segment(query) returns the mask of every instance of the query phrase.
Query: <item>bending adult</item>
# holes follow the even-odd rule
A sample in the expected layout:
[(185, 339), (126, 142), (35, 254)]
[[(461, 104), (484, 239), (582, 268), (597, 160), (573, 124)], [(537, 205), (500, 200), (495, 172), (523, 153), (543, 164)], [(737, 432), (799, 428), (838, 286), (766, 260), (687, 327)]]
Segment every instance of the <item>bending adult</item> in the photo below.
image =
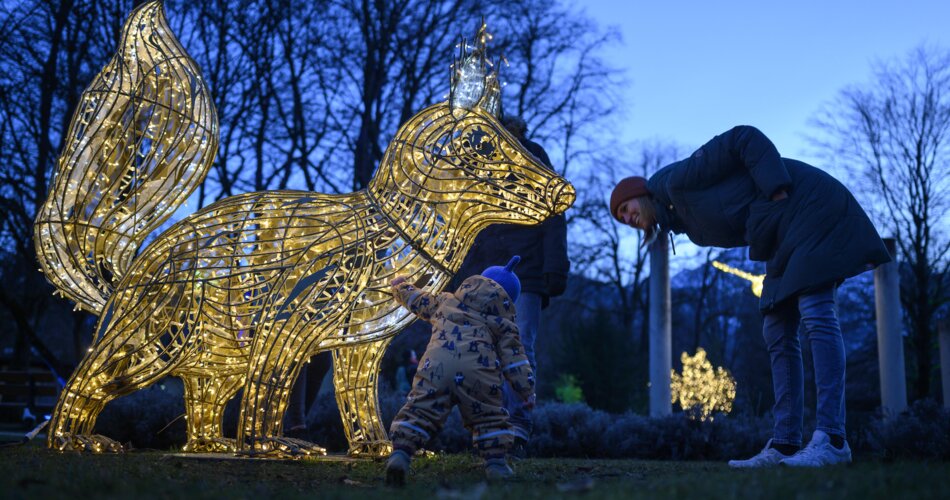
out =
[[(851, 192), (832, 176), (801, 161), (781, 157), (772, 142), (760, 131), (752, 126), (738, 126), (710, 140), (688, 158), (664, 167), (648, 179), (632, 176), (619, 181), (610, 197), (610, 209), (617, 221), (643, 231), (648, 242), (660, 232), (685, 233), (696, 245), (726, 247), (749, 246), (749, 259), (767, 262), (759, 310), (764, 316), (763, 334), (770, 356), (775, 401), (773, 434), (763, 450), (750, 459), (729, 461), (731, 467), (818, 466), (851, 462), (851, 452), (845, 437), (845, 352), (837, 312), (835, 289), (844, 280), (891, 260), (880, 237)], [(812, 349), (817, 390), (816, 429), (808, 445), (803, 449), (803, 366), (798, 332), (801, 323)]]

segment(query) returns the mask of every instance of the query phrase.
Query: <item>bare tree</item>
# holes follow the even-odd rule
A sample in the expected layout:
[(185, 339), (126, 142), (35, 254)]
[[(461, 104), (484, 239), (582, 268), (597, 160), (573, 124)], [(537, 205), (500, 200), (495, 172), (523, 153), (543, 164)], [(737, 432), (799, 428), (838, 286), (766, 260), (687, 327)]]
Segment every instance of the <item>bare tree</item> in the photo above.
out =
[[(64, 365), (38, 335), (38, 325), (49, 307), (51, 290), (35, 269), (36, 262), (32, 239), (32, 225), (36, 210), (45, 198), (48, 180), (54, 168), (72, 112), (84, 87), (102, 65), (97, 59), (118, 36), (94, 21), (115, 2), (62, 1), (5, 1), (0, 4), (0, 27), (4, 34), (0, 44), (0, 185), (0, 259), (4, 263), (3, 274), (5, 285), (0, 291), (0, 302), (14, 321), (13, 330), (17, 338), (18, 356), (25, 356), (29, 345), (36, 349), (49, 364), (59, 371)], [(82, 314), (76, 313), (73, 319), (79, 323)]]
[[(240, 23), (250, 17), (255, 18), (254, 12), (233, 1), (225, 0), (190, 2), (184, 1), (166, 4), (172, 28), (201, 69), (206, 82), (211, 90), (219, 122), (219, 149), (207, 181), (199, 187), (199, 203), (203, 203), (210, 189), (217, 192), (209, 198), (218, 198), (243, 192), (235, 187), (241, 174), (247, 171), (247, 151), (249, 147), (243, 129), (254, 103), (253, 78), (249, 77), (251, 65), (247, 52), (242, 49), (246, 38), (254, 34), (242, 31)], [(123, 12), (116, 15), (122, 19)]]
[[(492, 52), (507, 54), (513, 65), (502, 73), (508, 110), (526, 116), (533, 137), (546, 145), (559, 171), (576, 173), (577, 181), (609, 139), (602, 136), (611, 115), (613, 73), (597, 55), (615, 36), (592, 25), (586, 17), (554, 0), (528, 0), (522, 3), (466, 0), (398, 0), (394, 2), (358, 2), (354, 0), (211, 0), (205, 1), (167, 0), (166, 10), (171, 29), (199, 65), (214, 98), (220, 125), (219, 153), (199, 196), (201, 203), (252, 190), (298, 188), (331, 193), (365, 187), (399, 125), (426, 105), (442, 100), (448, 91), (449, 67), (459, 36), (473, 34), (484, 16), (496, 36)], [(0, 254), (9, 265), (1, 273), (8, 283), (18, 283), (17, 292), (2, 298), (20, 326), (36, 330), (39, 318), (50, 305), (49, 290), (36, 269), (31, 230), (38, 202), (42, 201), (74, 109), (83, 89), (115, 52), (124, 21), (139, 0), (0, 0), (0, 173)]]
[(546, 146), (559, 172), (566, 176), (587, 165), (592, 165), (596, 153), (612, 147), (611, 137), (604, 133), (613, 117), (620, 76), (619, 71), (601, 58), (602, 50), (620, 39), (615, 30), (600, 30), (590, 19), (570, 8), (550, 0), (534, 0), (514, 3), (504, 2), (497, 17), (504, 19), (500, 29), (499, 50), (506, 54), (511, 66), (502, 68), (502, 80), (508, 84), (505, 90), (505, 112), (522, 116), (529, 125), (528, 136)]
[(334, 19), (324, 15), (328, 2), (241, 0), (218, 0), (210, 2), (177, 1), (167, 7), (173, 30), (199, 65), (214, 97), (219, 119), (220, 141), (219, 151), (207, 182), (201, 186), (200, 200), (217, 199), (254, 190), (298, 188), (332, 192), (341, 192), (341, 177), (328, 174), (325, 159), (335, 143), (333, 119), (328, 102), (335, 99), (335, 87), (329, 79), (327, 31), (335, 28)]
[(433, 97), (447, 92), (450, 57), (459, 34), (476, 26), (476, 21), (484, 11), (480, 3), (470, 0), (399, 0), (395, 2), (361, 2), (354, 0), (340, 0), (330, 3), (336, 25), (328, 39), (330, 63), (327, 84), (338, 88), (337, 98), (332, 107), (336, 122), (344, 127), (342, 140), (346, 147), (344, 160), (350, 160), (352, 176), (352, 189), (362, 189), (369, 182), (388, 142), (400, 124), (424, 106), (433, 103)]
[(715, 259), (714, 252), (718, 254), (721, 250), (714, 248), (707, 248), (705, 251), (704, 261), (702, 265), (702, 276), (699, 288), (694, 301), (695, 307), (693, 321), (694, 341), (692, 347), (692, 352), (696, 352), (697, 349), (703, 345), (702, 338), (702, 334), (715, 318), (715, 314), (711, 314), (711, 308), (709, 303), (713, 298), (712, 296), (719, 278), (720, 274), (716, 272), (712, 265), (712, 261)]
[(901, 60), (875, 65), (872, 83), (845, 88), (835, 101), (822, 110), (815, 122), (827, 138), (815, 142), (839, 165), (850, 173), (856, 168), (860, 169), (864, 182), (857, 186), (865, 207), (871, 207), (874, 220), (888, 233), (896, 236), (899, 253), (908, 271), (902, 277), (901, 299), (909, 319), (916, 369), (915, 394), (918, 399), (931, 394), (935, 349), (934, 320), (937, 309), (948, 302), (948, 267), (950, 263), (950, 234), (948, 230), (950, 202), (950, 51), (919, 46)]
[(532, 0), (524, 2), (475, 2), (471, 0), (404, 0), (393, 4), (363, 3), (348, 0), (332, 3), (332, 17), (340, 23), (325, 40), (329, 48), (328, 81), (337, 88), (336, 100), (329, 105), (337, 123), (344, 127), (343, 138), (351, 155), (354, 190), (366, 185), (381, 158), (387, 142), (398, 126), (423, 107), (443, 98), (448, 90), (449, 63), (460, 35), (471, 35), (485, 18), (495, 38), (490, 47), (494, 54), (506, 54), (513, 65), (501, 68), (503, 81), (509, 83), (504, 95), (506, 113), (517, 113), (527, 120), (531, 137), (546, 145), (562, 175), (575, 160), (590, 160), (591, 144), (599, 143), (597, 125), (603, 125), (612, 112), (611, 90), (616, 84), (615, 73), (598, 56), (600, 50), (615, 39), (615, 33), (598, 30), (587, 18), (550, 0)]
[[(678, 147), (672, 144), (660, 142), (646, 142), (635, 145), (635, 152), (629, 155), (613, 153), (609, 158), (604, 157), (600, 163), (604, 168), (600, 170), (590, 170), (584, 182), (585, 189), (579, 193), (569, 224), (573, 236), (570, 256), (577, 272), (597, 281), (608, 283), (615, 292), (620, 309), (620, 320), (627, 329), (631, 328), (638, 313), (645, 314), (648, 306), (645, 290), (645, 269), (647, 250), (641, 244), (642, 233), (618, 224), (610, 212), (606, 199), (618, 179), (632, 175), (648, 177), (677, 157)], [(630, 163), (616, 161), (617, 157), (629, 157), (637, 159)], [(639, 336), (644, 341), (647, 337), (645, 329)]]

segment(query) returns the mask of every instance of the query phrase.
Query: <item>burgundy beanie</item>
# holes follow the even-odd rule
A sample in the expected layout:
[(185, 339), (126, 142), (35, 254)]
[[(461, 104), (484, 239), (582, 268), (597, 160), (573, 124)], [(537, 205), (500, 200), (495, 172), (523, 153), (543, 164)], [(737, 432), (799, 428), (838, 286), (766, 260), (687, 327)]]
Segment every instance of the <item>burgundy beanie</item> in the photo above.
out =
[(617, 210), (622, 203), (628, 200), (639, 197), (649, 195), (650, 193), (646, 185), (648, 179), (638, 176), (632, 176), (623, 179), (617, 183), (611, 194), (610, 201), (610, 212), (617, 220), (622, 222), (617, 214)]

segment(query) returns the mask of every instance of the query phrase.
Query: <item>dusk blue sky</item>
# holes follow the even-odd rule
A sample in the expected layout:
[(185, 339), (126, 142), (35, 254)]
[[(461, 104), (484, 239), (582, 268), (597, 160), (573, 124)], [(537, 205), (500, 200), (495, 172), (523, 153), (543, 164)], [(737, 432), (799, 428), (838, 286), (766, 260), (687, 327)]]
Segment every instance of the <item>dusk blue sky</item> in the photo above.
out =
[[(623, 40), (605, 53), (612, 65), (623, 70), (627, 85), (619, 111), (620, 142), (657, 139), (673, 141), (686, 149), (686, 154), (717, 134), (739, 124), (755, 125), (771, 138), (783, 156), (800, 159), (822, 168), (828, 168), (809, 145), (806, 136), (819, 131), (808, 122), (846, 86), (871, 81), (873, 62), (902, 58), (922, 43), (950, 49), (950, 0), (796, 0), (792, 1), (750, 0), (583, 0), (575, 3), (602, 26), (616, 26)], [(670, 260), (673, 271), (697, 265), (698, 249), (683, 235), (675, 237), (678, 256)], [(629, 231), (629, 247), (635, 246), (635, 232)]]
[(626, 71), (627, 91), (621, 112), (624, 140), (659, 138), (673, 140), (689, 148), (699, 146), (714, 135), (738, 124), (756, 125), (771, 138), (783, 155), (815, 162), (802, 135), (809, 132), (808, 121), (824, 103), (832, 99), (844, 86), (869, 81), (873, 60), (901, 57), (923, 42), (950, 48), (950, 0), (796, 0), (792, 1), (746, 0), (632, 0), (583, 0), (575, 3), (603, 26), (617, 26), (624, 40), (607, 54), (614, 65)]

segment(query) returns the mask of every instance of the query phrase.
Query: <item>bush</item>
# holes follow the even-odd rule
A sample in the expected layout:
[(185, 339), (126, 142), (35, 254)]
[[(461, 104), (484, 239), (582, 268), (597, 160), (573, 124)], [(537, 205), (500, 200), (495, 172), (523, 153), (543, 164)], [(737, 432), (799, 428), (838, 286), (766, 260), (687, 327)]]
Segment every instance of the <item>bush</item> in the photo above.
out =
[(125, 444), (131, 443), (133, 448), (169, 449), (182, 447), (186, 441), (186, 422), (184, 416), (183, 385), (178, 378), (167, 378), (157, 383), (115, 400), (107, 404), (97, 421), (95, 432)]
[(555, 394), (558, 400), (563, 403), (583, 403), (584, 399), (583, 392), (579, 385), (575, 376), (570, 374), (561, 374), (555, 386)]
[[(751, 456), (758, 452), (772, 434), (771, 416), (718, 416), (711, 422), (694, 421), (681, 412), (662, 418), (651, 418), (630, 412), (614, 414), (592, 408), (582, 403), (542, 402), (534, 412), (534, 434), (529, 444), (531, 456), (538, 457), (622, 458), (673, 460), (722, 460)], [(851, 422), (848, 439), (855, 454), (886, 459), (925, 459), (950, 460), (950, 411), (942, 408), (933, 400), (923, 400), (914, 403), (907, 411), (889, 420), (876, 416)], [(180, 447), (186, 442), (182, 384), (178, 379), (170, 378), (107, 404), (94, 431), (137, 448), (167, 449)], [(329, 393), (318, 399), (309, 413), (310, 440), (336, 453), (347, 452), (348, 446), (333, 393)], [(457, 410), (453, 410), (440, 432), (427, 446), (428, 450), (455, 453), (472, 451), (470, 433), (463, 427)], [(405, 394), (396, 393), (384, 382), (380, 388), (380, 410), (383, 423), (387, 429), (396, 413), (405, 402)], [(225, 413), (225, 435), (234, 437), (239, 404), (234, 399)]]
[[(645, 393), (645, 385), (637, 381), (646, 380), (647, 363), (644, 354), (637, 350), (629, 331), (618, 325), (607, 311), (599, 311), (591, 317), (580, 316), (572, 318), (559, 340), (546, 348), (552, 351), (551, 373), (570, 374), (583, 395), (584, 401), (593, 408), (617, 413), (637, 408)], [(542, 379), (549, 368), (542, 366), (540, 370)], [(554, 386), (552, 379), (547, 385)]]
[(907, 410), (891, 419), (878, 418), (865, 427), (849, 433), (849, 441), (855, 451), (873, 454), (887, 460), (902, 458), (950, 460), (950, 410), (942, 408), (932, 398), (914, 402)]
[(767, 439), (772, 423), (761, 418), (736, 418), (720, 417), (710, 422), (693, 421), (681, 412), (665, 418), (651, 418), (629, 412), (621, 414), (612, 414), (590, 408), (585, 405), (549, 403), (538, 407), (534, 414), (535, 428), (530, 446), (533, 456), (548, 457), (625, 458), (660, 459), (702, 459), (721, 460), (758, 452)]
[[(314, 408), (310, 410), (308, 423), (310, 439), (333, 453), (344, 453), (349, 449), (335, 398), (332, 393), (315, 401)], [(459, 413), (456, 408), (448, 417), (442, 429), (426, 447), (430, 450), (436, 450), (454, 453), (471, 449), (471, 435), (462, 425)], [(388, 430), (394, 417), (406, 400), (406, 395), (394, 390), (388, 383), (382, 382), (379, 389), (380, 416), (384, 427)]]
[[(721, 416), (713, 422), (693, 422), (681, 413), (662, 419), (653, 419), (632, 413), (614, 414), (591, 408), (582, 403), (566, 403), (541, 403), (534, 413), (535, 430), (530, 446), (533, 457), (632, 458), (655, 459), (723, 459), (755, 454), (767, 439), (771, 425), (764, 419), (742, 419)], [(181, 447), (185, 442), (185, 425), (181, 383), (171, 377), (164, 382), (148, 387), (108, 404), (95, 431), (124, 443), (130, 443), (137, 448), (169, 449)], [(309, 440), (327, 448), (330, 453), (346, 453), (348, 446), (334, 396), (329, 392), (317, 400), (308, 415)], [(426, 445), (429, 450), (455, 453), (472, 451), (470, 433), (464, 428), (458, 410), (453, 410), (439, 433)], [(383, 382), (380, 387), (380, 414), (386, 429), (405, 401), (405, 397)], [(234, 399), (225, 413), (225, 436), (235, 436), (240, 400)]]

